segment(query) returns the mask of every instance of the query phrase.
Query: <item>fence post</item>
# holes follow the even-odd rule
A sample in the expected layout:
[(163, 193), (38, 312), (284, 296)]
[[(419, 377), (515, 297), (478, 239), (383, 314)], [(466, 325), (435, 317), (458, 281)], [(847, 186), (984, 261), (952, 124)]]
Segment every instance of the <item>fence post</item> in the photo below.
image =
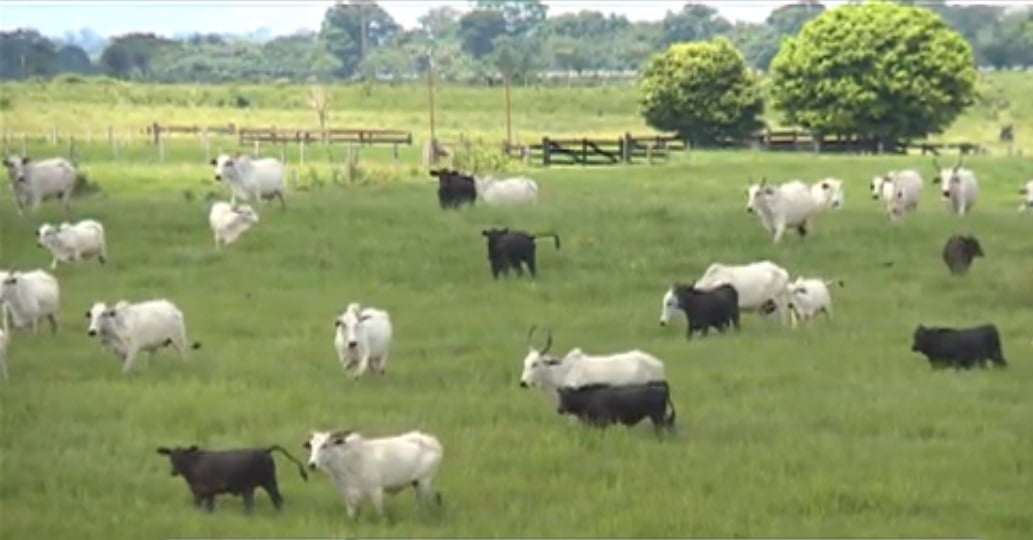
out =
[(260, 153), (260, 144), (258, 139), (253, 140), (253, 150), (255, 158), (259, 157)]
[(152, 130), (153, 142), (155, 145), (159, 145), (161, 137), (160, 134), (161, 128), (157, 122), (153, 122), (151, 126)]
[(634, 146), (634, 140), (629, 132), (625, 132), (622, 142), (622, 159), (625, 163), (630, 164), (632, 163)]
[(57, 127), (51, 127), (50, 134), (50, 141), (51, 145), (56, 146), (58, 141), (57, 131)]
[[(301, 166), (304, 166), (305, 160), (305, 154), (306, 138), (299, 138), (298, 144), (299, 150), (299, 162)], [(307, 133), (306, 136), (307, 138)]]
[(588, 141), (587, 137), (583, 137), (582, 140), (582, 150), (581, 148), (582, 165), (585, 166), (588, 164)]
[(165, 139), (159, 136), (156, 141), (157, 142), (159, 163), (164, 163), (165, 159)]
[(393, 163), (395, 167), (397, 167), (399, 163), (399, 145), (396, 141), (392, 146), (393, 146)]
[(542, 138), (542, 152), (543, 166), (548, 168), (551, 164), (550, 140), (547, 136)]

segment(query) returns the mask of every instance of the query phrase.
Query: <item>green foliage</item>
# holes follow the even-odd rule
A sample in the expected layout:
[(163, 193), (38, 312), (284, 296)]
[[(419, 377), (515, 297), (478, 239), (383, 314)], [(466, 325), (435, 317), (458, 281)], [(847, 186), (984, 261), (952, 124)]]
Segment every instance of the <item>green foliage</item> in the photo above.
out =
[(451, 148), (452, 154), (452, 168), (480, 175), (510, 170), (513, 165), (513, 161), (503, 154), (499, 145), (480, 144), (463, 141)]
[(951, 123), (972, 101), (976, 75), (971, 46), (937, 15), (929, 10), (880, 1), (874, 1), (861, 5), (849, 5), (825, 12), (805, 26), (799, 36), (787, 39), (772, 63), (772, 95), (775, 107), (784, 113), (786, 121), (822, 133), (858, 134), (886, 139), (913, 139), (940, 131)]
[(720, 37), (711, 42), (697, 42), (672, 45), (667, 51), (654, 57), (646, 67), (640, 82), (642, 114), (648, 125), (660, 130), (676, 132), (694, 145), (707, 145), (715, 143), (726, 137), (738, 138), (757, 129), (762, 124), (757, 118), (763, 113), (764, 101), (759, 89), (758, 78), (749, 71), (741, 54), (727, 38)]

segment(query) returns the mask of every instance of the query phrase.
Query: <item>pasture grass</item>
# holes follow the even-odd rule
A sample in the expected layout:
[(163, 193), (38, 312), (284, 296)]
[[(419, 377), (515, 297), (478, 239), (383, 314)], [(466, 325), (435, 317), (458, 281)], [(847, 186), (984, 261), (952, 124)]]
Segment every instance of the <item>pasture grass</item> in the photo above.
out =
[[(867, 179), (886, 168), (917, 164), (913, 159), (696, 153), (669, 166), (593, 169), (558, 168), (534, 173), (542, 188), (541, 203), (534, 209), (439, 211), (431, 185), (421, 180), (320, 187), (290, 194), (288, 211), (263, 206), (260, 225), (225, 252), (215, 253), (206, 222), (207, 204), (181, 195), (179, 180), (211, 174), (203, 165), (102, 167), (93, 172), (105, 193), (75, 200), (73, 217), (102, 219), (108, 231), (111, 262), (61, 268), (61, 329), (57, 335), (16, 333), (11, 347), (11, 382), (0, 387), (0, 537), (11, 540), (203, 537), (979, 537), (993, 540), (1026, 539), (1033, 528), (1031, 314), (1029, 217), (1017, 213), (1020, 160), (973, 158), (984, 189), (974, 214), (961, 218), (947, 215), (933, 190), (926, 191), (918, 214), (893, 227), (867, 192)], [(389, 499), (394, 525), (376, 521), (367, 507), (357, 523), (347, 520), (341, 499), (321, 472), (304, 484), (290, 462), (276, 456), (286, 509), (277, 516), (263, 493), (253, 517), (244, 517), (240, 499), (220, 498), (213, 516), (193, 509), (183, 479), (172, 477), (156, 446), (180, 444), (219, 448), (280, 444), (306, 460), (301, 444), (310, 430), (348, 427), (375, 436), (422, 428), (441, 437), (446, 451), (438, 482), (446, 500), (443, 513), (420, 512), (410, 491)], [(596, 432), (557, 416), (546, 396), (517, 386), (529, 324), (554, 329), (557, 353), (578, 346), (593, 354), (641, 347), (665, 360), (678, 416), (677, 436), (658, 441), (647, 425)], [(683, 322), (659, 328), (660, 297), (671, 280), (693, 280), (712, 262), (740, 263), (768, 258), (801, 275), (842, 278), (834, 318), (789, 331), (747, 314), (740, 334), (685, 341)], [(86, 337), (84, 312), (93, 301), (169, 297), (186, 312), (190, 337), (204, 344), (182, 364), (167, 350), (123, 376), (118, 362)], [(841, 170), (847, 181), (846, 208), (819, 219), (811, 236), (774, 245), (743, 207), (746, 176), (817, 178)], [(989, 321), (999, 325), (1010, 368), (998, 371), (932, 372), (924, 359), (908, 350), (915, 324), (970, 325)], [(385, 378), (346, 379), (332, 350), (333, 318), (351, 300), (390, 310), (397, 335)], [(479, 231), (492, 224), (560, 233), (562, 249), (539, 245), (540, 279), (491, 280)], [(9, 192), (0, 196), (0, 267), (43, 268), (50, 258), (32, 239), (35, 226), (64, 219), (52, 204), (30, 217), (16, 217)], [(977, 234), (987, 254), (964, 279), (949, 276), (938, 256), (943, 243), (954, 231)]]
[[(308, 104), (311, 87), (303, 85), (165, 85), (130, 83), (108, 79), (65, 76), (50, 82), (0, 83), (2, 126), (14, 139), (11, 145), (17, 151), (21, 135), (39, 139), (55, 129), (62, 139), (72, 135), (81, 143), (86, 140), (107, 141), (109, 127), (122, 144), (142, 145), (146, 140), (141, 131), (153, 122), (175, 125), (207, 125), (270, 126), (317, 129), (317, 117)], [(654, 132), (640, 118), (637, 89), (633, 83), (594, 87), (512, 87), (511, 95), (513, 137), (516, 142), (534, 143), (546, 135), (554, 137), (618, 137), (624, 133), (643, 134)], [(1014, 123), (1016, 141), (1012, 150), (1033, 153), (1033, 99), (1033, 72), (980, 73), (975, 103), (942, 134), (929, 137), (932, 141), (973, 142), (987, 146), (995, 155), (1007, 155), (1009, 148), (996, 139), (1003, 124)], [(329, 125), (333, 127), (412, 130), (419, 146), (429, 138), (428, 92), (423, 83), (391, 85), (327, 85), (330, 106)], [(462, 136), (498, 143), (506, 138), (504, 96), (502, 87), (477, 87), (440, 84), (435, 87), (435, 116), (437, 137), (451, 142)], [(778, 114), (769, 107), (764, 119), (774, 128), (782, 124)], [(219, 144), (237, 145), (232, 137)], [(198, 145), (196, 137), (186, 136), (194, 147)]]

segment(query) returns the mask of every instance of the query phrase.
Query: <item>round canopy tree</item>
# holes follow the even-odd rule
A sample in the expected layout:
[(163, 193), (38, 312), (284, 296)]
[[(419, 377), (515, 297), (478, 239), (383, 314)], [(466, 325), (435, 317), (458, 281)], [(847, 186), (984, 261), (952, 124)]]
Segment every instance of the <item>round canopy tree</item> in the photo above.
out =
[(675, 44), (663, 53), (655, 56), (648, 62), (639, 84), (641, 93), (641, 112), (648, 125), (660, 130), (677, 132), (681, 137), (693, 145), (707, 145), (725, 137), (738, 139), (762, 126), (757, 117), (763, 113), (764, 102), (757, 79), (748, 69), (742, 55), (728, 39), (719, 37), (709, 42), (694, 42)]
[(798, 36), (787, 38), (771, 64), (773, 107), (784, 115), (786, 121), (822, 134), (855, 134), (878, 140), (896, 140), (918, 138), (940, 131), (954, 120), (973, 100), (976, 77), (973, 52), (967, 41), (930, 10), (883, 1), (872, 1), (861, 5), (848, 5), (827, 11), (806, 24)]

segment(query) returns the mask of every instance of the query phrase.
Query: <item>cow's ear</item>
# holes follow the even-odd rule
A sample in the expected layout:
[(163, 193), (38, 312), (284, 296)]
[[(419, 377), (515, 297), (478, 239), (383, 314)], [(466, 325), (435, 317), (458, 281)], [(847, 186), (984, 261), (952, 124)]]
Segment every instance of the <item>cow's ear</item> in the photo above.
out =
[(489, 235), (489, 231), (487, 230), (482, 230), (481, 232), (482, 236), (488, 237)]
[(309, 440), (306, 440), (302, 445), (303, 448), (307, 449), (311, 449), (311, 444)]
[(213, 158), (210, 161), (210, 165), (215, 166), (217, 165), (217, 159)]
[(158, 447), (156, 451), (158, 454), (163, 455), (169, 455), (171, 454), (171, 450), (169, 448), (165, 447)]
[(191, 445), (190, 447), (186, 449), (186, 452), (190, 453), (191, 452), (197, 452), (199, 449), (197, 445)]
[(343, 445), (344, 443), (344, 437), (337, 437), (333, 439), (333, 444), (336, 445)]
[(23, 156), (21, 160), (22, 161), (22, 165), (24, 165), (28, 164), (31, 160), (32, 159), (28, 156)]

